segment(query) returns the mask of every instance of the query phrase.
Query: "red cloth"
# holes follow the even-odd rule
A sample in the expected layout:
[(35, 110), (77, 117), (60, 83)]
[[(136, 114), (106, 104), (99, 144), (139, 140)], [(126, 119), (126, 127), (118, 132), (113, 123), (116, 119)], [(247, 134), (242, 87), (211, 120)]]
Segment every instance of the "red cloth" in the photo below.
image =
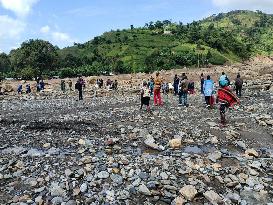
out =
[(218, 91), (217, 95), (218, 97), (218, 101), (221, 103), (225, 103), (229, 106), (234, 107), (235, 104), (240, 104), (240, 102), (236, 95), (232, 93), (229, 87), (227, 86), (223, 88), (219, 88)]
[(162, 105), (162, 102), (160, 90), (156, 89), (154, 91), (154, 105), (159, 105), (157, 104)]

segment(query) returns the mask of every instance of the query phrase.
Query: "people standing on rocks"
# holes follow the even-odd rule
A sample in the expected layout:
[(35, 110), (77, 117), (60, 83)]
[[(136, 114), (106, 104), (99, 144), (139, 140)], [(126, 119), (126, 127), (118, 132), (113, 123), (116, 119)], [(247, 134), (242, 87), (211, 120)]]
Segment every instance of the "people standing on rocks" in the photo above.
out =
[(204, 76), (202, 72), (200, 77), (201, 89), (201, 94), (204, 94), (204, 88), (203, 87), (204, 83), (205, 79), (204, 81)]
[(241, 78), (240, 74), (238, 74), (236, 79), (235, 82), (235, 86), (236, 94), (239, 98), (240, 97), (242, 96), (242, 92), (243, 80)]
[(42, 92), (45, 88), (45, 84), (43, 80), (40, 80), (40, 88)]
[(226, 120), (226, 109), (240, 103), (238, 98), (232, 92), (229, 86), (229, 82), (227, 81), (225, 81), (225, 85), (223, 80), (220, 84), (220, 86), (217, 92), (217, 100), (219, 103), (220, 118), (221, 124), (225, 125), (227, 121)]
[(68, 84), (70, 92), (72, 91), (72, 86), (73, 84), (71, 78), (68, 82)]
[(30, 84), (27, 84), (26, 87), (26, 93), (29, 94), (31, 93), (31, 89)]
[(208, 108), (212, 108), (214, 103), (213, 93), (214, 91), (214, 83), (209, 74), (207, 77), (207, 80), (204, 81), (203, 90), (203, 91), (205, 98), (206, 103)]
[(61, 80), (61, 90), (64, 94), (66, 90), (65, 80)]
[(77, 89), (79, 93), (79, 100), (83, 100), (83, 82), (84, 82), (80, 76), (75, 85), (75, 89)]
[(178, 88), (180, 79), (179, 78), (177, 75), (177, 73), (174, 78), (174, 84), (173, 82), (174, 90), (174, 94), (175, 96), (178, 95), (179, 89)]
[(163, 105), (161, 95), (161, 86), (163, 81), (161, 77), (159, 72), (157, 72), (156, 75), (156, 77), (154, 81), (154, 105), (157, 106), (157, 105), (161, 106)]
[(188, 90), (189, 94), (192, 94), (190, 95), (195, 94), (195, 90), (194, 81), (190, 81), (188, 85)]
[(17, 91), (18, 94), (22, 94), (23, 90), (23, 86), (21, 82), (18, 86)]
[(118, 89), (118, 81), (116, 79), (113, 83), (113, 89), (116, 90)]
[(231, 85), (230, 84), (230, 81), (226, 74), (223, 72), (222, 73), (222, 74), (219, 80), (219, 85), (220, 87), (228, 85), (227, 86)]
[(143, 86), (141, 90), (141, 105), (140, 109), (142, 109), (143, 105), (146, 105), (147, 107), (147, 111), (150, 112), (150, 88), (149, 90), (148, 84), (145, 80), (143, 83)]
[(184, 106), (188, 107), (189, 106), (188, 103), (188, 80), (187, 76), (183, 72), (179, 86), (179, 106)]
[(152, 76), (149, 81), (149, 83), (150, 95), (153, 96), (154, 90), (154, 80)]

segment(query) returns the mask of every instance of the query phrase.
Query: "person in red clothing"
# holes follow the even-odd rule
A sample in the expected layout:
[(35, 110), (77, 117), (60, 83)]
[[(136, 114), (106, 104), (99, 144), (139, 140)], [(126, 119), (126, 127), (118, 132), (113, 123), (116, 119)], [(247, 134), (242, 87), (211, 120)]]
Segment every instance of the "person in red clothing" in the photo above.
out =
[(220, 106), (219, 105), (220, 117), (221, 122), (224, 126), (226, 123), (226, 117), (225, 112), (226, 114), (226, 109), (230, 107), (234, 107), (234, 105), (239, 104), (240, 104), (240, 102), (236, 95), (232, 93), (232, 92), (228, 84), (224, 84), (226, 85), (221, 85), (217, 92), (217, 101), (219, 102)]
[(154, 80), (155, 85), (154, 86), (154, 104), (155, 106), (159, 105), (163, 105), (161, 97), (161, 86), (163, 81), (161, 77), (160, 78), (160, 74), (158, 71), (156, 74), (156, 78)]

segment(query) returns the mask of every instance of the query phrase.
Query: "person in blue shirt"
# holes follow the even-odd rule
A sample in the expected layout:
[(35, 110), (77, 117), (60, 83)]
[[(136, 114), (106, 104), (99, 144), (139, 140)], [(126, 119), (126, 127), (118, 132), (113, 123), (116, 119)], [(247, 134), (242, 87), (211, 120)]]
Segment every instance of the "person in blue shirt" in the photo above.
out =
[(203, 89), (204, 89), (203, 91), (205, 98), (206, 103), (208, 107), (212, 107), (213, 105), (213, 100), (212, 96), (214, 91), (214, 81), (210, 79), (212, 78), (208, 75), (207, 78), (208, 79), (204, 81)]

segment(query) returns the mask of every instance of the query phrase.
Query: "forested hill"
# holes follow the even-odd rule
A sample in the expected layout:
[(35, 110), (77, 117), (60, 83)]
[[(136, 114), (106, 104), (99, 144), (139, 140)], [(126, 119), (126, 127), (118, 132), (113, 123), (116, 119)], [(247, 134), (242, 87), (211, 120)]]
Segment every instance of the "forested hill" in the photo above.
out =
[(93, 75), (108, 72), (122, 73), (141, 72), (150, 72), (155, 70), (166, 69), (188, 66), (205, 66), (209, 64), (219, 65), (229, 63), (240, 62), (256, 55), (271, 55), (273, 52), (273, 15), (265, 14), (261, 12), (243, 11), (233, 11), (225, 14), (221, 13), (189, 24), (178, 23), (174, 23), (168, 20), (152, 22), (147, 23), (144, 27), (136, 28), (132, 25), (127, 29), (107, 32), (83, 44), (75, 44), (74, 46), (62, 49), (55, 47), (48, 42), (40, 40), (30, 40), (22, 44), (20, 48), (11, 51), (9, 55), (3, 54), (0, 55), (0, 69), (7, 75), (28, 78), (43, 74), (44, 75), (59, 75), (63, 77), (71, 77), (78, 74), (89, 75)]

